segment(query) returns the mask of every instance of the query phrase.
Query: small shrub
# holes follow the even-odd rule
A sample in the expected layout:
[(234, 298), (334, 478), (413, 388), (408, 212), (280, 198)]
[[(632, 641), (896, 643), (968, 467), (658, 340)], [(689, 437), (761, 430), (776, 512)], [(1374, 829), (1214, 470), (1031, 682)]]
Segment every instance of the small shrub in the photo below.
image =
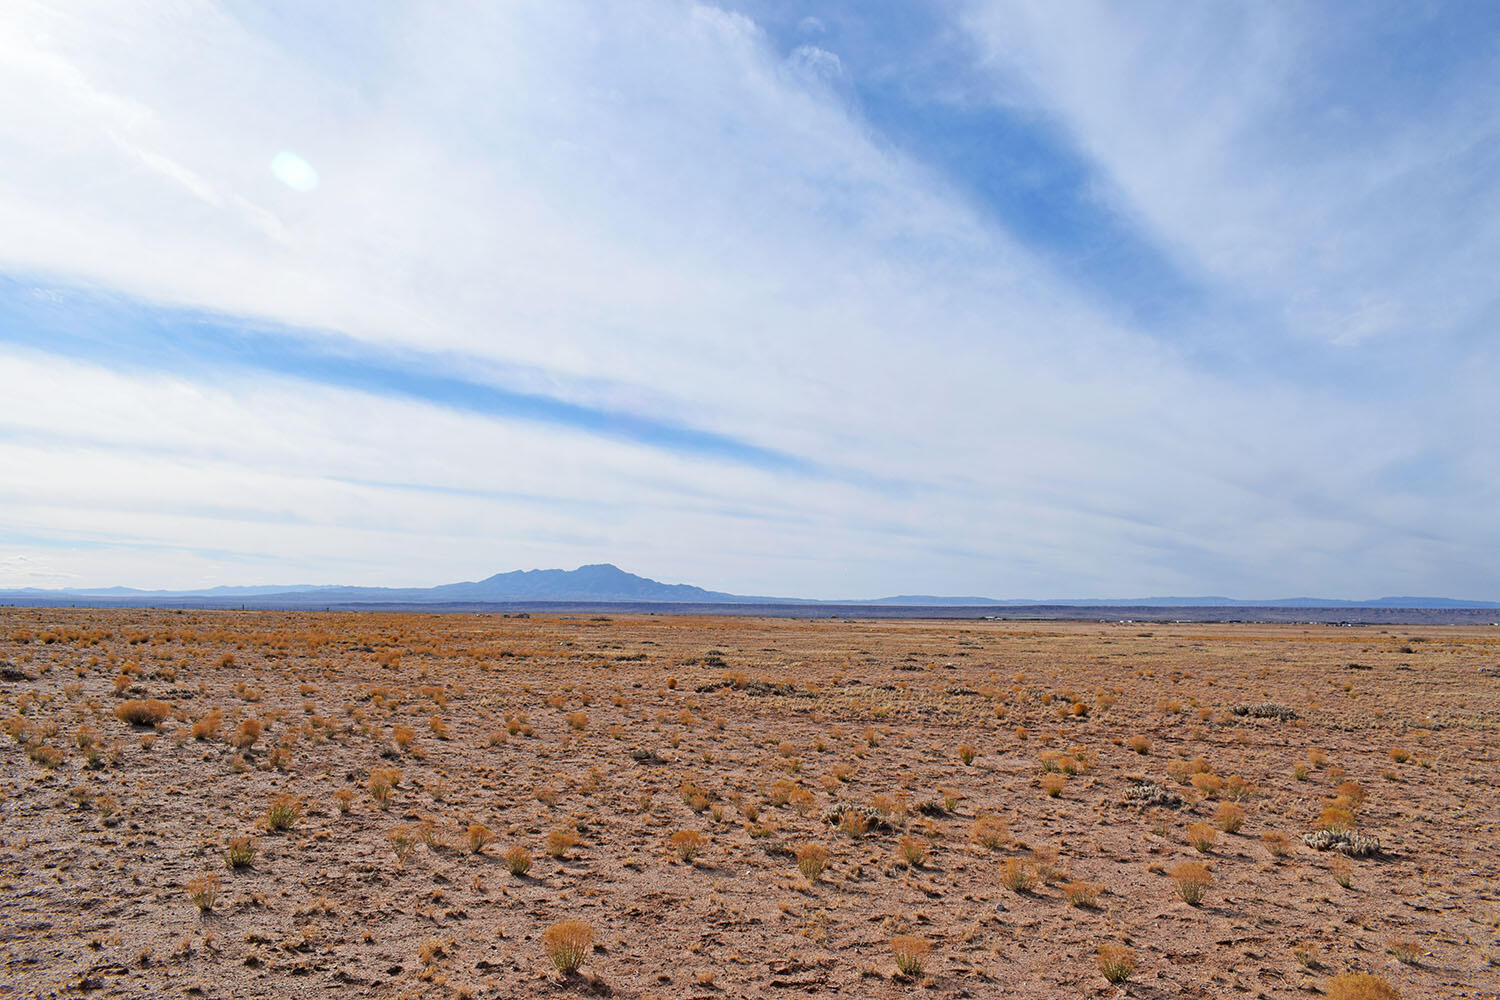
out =
[(797, 865), (801, 873), (810, 881), (815, 882), (827, 868), (829, 855), (827, 849), (819, 843), (805, 843), (798, 848), (796, 852)]
[(1196, 822), (1187, 827), (1186, 838), (1188, 843), (1201, 853), (1208, 853), (1217, 842), (1218, 830), (1206, 823)]
[(341, 814), (348, 814), (351, 810), (355, 795), (353, 791), (347, 788), (339, 788), (332, 794), (338, 810)]
[(869, 819), (865, 814), (856, 810), (849, 810), (842, 813), (839, 819), (839, 830), (852, 839), (859, 839), (865, 835), (869, 827)]
[(376, 768), (371, 771), (367, 785), (370, 795), (382, 809), (388, 808), (395, 789), (399, 784), (402, 772), (393, 768)]
[(1137, 735), (1130, 738), (1128, 745), (1130, 749), (1140, 755), (1146, 755), (1150, 753), (1152, 743), (1150, 739), (1143, 735)]
[(1346, 857), (1336, 856), (1330, 864), (1330, 872), (1335, 882), (1343, 888), (1348, 889), (1352, 888), (1352, 866)]
[(960, 759), (966, 766), (972, 764), (976, 754), (974, 748), (966, 743), (962, 743), (958, 749), (958, 755)]
[(514, 845), (505, 852), (504, 859), (507, 869), (512, 875), (523, 876), (530, 870), (532, 863), (531, 855), (525, 848), (519, 845)]
[(1060, 796), (1067, 783), (1067, 779), (1062, 773), (1052, 773), (1044, 776), (1041, 781), (1041, 787), (1048, 796), (1055, 798)]
[(1324, 987), (1325, 1000), (1401, 1000), (1401, 993), (1382, 977), (1363, 973), (1347, 973), (1331, 978)]
[(121, 703), (115, 710), (116, 717), (121, 721), (134, 726), (156, 726), (171, 716), (171, 706), (157, 699), (133, 699)]
[(903, 977), (915, 978), (922, 974), (931, 945), (925, 940), (917, 937), (903, 935), (891, 938), (890, 945), (899, 972)]
[(1398, 764), (1405, 763), (1410, 757), (1410, 753), (1406, 749), (1398, 747), (1394, 747), (1387, 751), (1392, 761)]
[(587, 956), (592, 944), (594, 932), (590, 925), (582, 921), (570, 920), (551, 925), (543, 934), (543, 945), (547, 955), (561, 974), (568, 975), (576, 972)]
[(1217, 775), (1210, 772), (1202, 772), (1191, 775), (1190, 784), (1200, 793), (1207, 797), (1215, 797), (1223, 788), (1225, 783), (1223, 779)]
[(1213, 876), (1205, 865), (1197, 862), (1184, 862), (1173, 868), (1169, 873), (1176, 884), (1177, 890), (1181, 898), (1190, 905), (1199, 906), (1205, 892), (1213, 883)]
[(588, 717), (586, 713), (580, 712), (576, 712), (567, 714), (566, 719), (570, 727), (577, 731), (583, 731), (586, 727), (588, 723)]
[(1126, 983), (1137, 968), (1136, 954), (1128, 947), (1109, 943), (1099, 945), (1097, 961), (1099, 970), (1110, 983), (1118, 984)]

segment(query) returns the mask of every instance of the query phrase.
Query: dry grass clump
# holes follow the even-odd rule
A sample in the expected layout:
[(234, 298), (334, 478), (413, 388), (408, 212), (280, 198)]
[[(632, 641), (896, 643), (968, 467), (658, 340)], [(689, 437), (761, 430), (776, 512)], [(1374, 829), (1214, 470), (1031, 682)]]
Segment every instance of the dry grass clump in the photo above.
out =
[(553, 924), (543, 933), (543, 948), (561, 975), (568, 975), (576, 972), (586, 958), (593, 941), (594, 932), (591, 926), (583, 921), (569, 920)]
[(471, 853), (478, 854), (495, 838), (492, 832), (487, 826), (480, 823), (470, 823), (466, 831), (466, 840)]
[(1061, 773), (1050, 773), (1043, 776), (1041, 780), (1041, 786), (1044, 792), (1050, 797), (1056, 798), (1060, 796), (1067, 783), (1067, 777)]
[(399, 786), (401, 772), (394, 768), (374, 768), (370, 773), (367, 786), (370, 795), (382, 809), (387, 809), (394, 794), (394, 789)]
[(1387, 944), (1387, 952), (1403, 964), (1413, 966), (1417, 965), (1422, 952), (1422, 946), (1419, 941), (1412, 939), (1392, 939)]
[(557, 859), (564, 858), (567, 854), (579, 841), (578, 833), (573, 829), (568, 827), (560, 827), (549, 832), (546, 839), (546, 853), (551, 857)]
[(392, 828), (387, 834), (387, 838), (397, 859), (398, 865), (404, 866), (415, 851), (418, 840), (416, 832), (410, 827), (403, 824)]
[(1262, 844), (1270, 855), (1276, 858), (1284, 858), (1290, 853), (1291, 839), (1285, 833), (1278, 831), (1266, 831), (1261, 836)]
[(1140, 755), (1145, 755), (1149, 754), (1152, 746), (1152, 742), (1149, 737), (1142, 735), (1135, 735), (1129, 739), (1127, 745), (1131, 750)]
[(966, 743), (961, 743), (958, 749), (958, 755), (961, 761), (967, 766), (972, 764), (976, 755), (975, 749), (970, 745)]
[(1335, 977), (1328, 981), (1324, 988), (1325, 1000), (1401, 1000), (1401, 993), (1382, 977), (1364, 973), (1346, 973)]
[(528, 850), (520, 845), (514, 845), (507, 850), (503, 856), (507, 870), (514, 876), (523, 876), (529, 871), (532, 865), (532, 859)]
[(1315, 825), (1318, 829), (1338, 833), (1353, 829), (1355, 824), (1354, 814), (1350, 810), (1337, 806), (1330, 806), (1323, 809)]
[(253, 837), (242, 837), (232, 839), (228, 842), (225, 853), (226, 865), (231, 869), (239, 869), (252, 866), (258, 849), (256, 842)]
[(704, 843), (704, 837), (696, 830), (679, 830), (669, 838), (669, 844), (672, 850), (682, 862), (691, 862), (701, 850)]
[(1101, 973), (1111, 984), (1125, 984), (1137, 969), (1137, 961), (1134, 951), (1126, 946), (1109, 943), (1099, 945), (1097, 956), (1097, 964)]
[(1179, 896), (1190, 905), (1197, 906), (1201, 903), (1204, 893), (1213, 884), (1213, 877), (1206, 865), (1196, 862), (1184, 862), (1174, 867), (1169, 873), (1176, 885)]
[(291, 828), (301, 818), (303, 811), (303, 804), (298, 798), (292, 795), (283, 793), (277, 796), (269, 807), (265, 818), (267, 827), (272, 830), (283, 831)]
[(261, 722), (254, 718), (248, 718), (241, 721), (228, 741), (238, 750), (245, 751), (251, 748), (259, 739), (263, 730)]
[(167, 703), (157, 699), (132, 699), (121, 703), (116, 707), (115, 714), (119, 720), (133, 726), (156, 726), (171, 716), (172, 708)]
[(216, 736), (223, 722), (224, 714), (221, 710), (215, 709), (193, 723), (191, 730), (191, 735), (195, 740), (204, 741)]
[(1195, 822), (1189, 826), (1186, 832), (1186, 838), (1188, 843), (1201, 853), (1207, 853), (1212, 850), (1217, 841), (1219, 831), (1207, 823)]
[(795, 855), (799, 870), (809, 881), (815, 882), (828, 866), (829, 852), (822, 844), (808, 842), (802, 845), (797, 849)]
[(971, 827), (971, 836), (974, 841), (992, 851), (1001, 849), (1011, 840), (1007, 822), (999, 816), (992, 813), (985, 813), (976, 818)]
[(212, 873), (206, 873), (186, 883), (185, 887), (191, 900), (200, 912), (206, 913), (212, 910), (216, 902), (219, 884), (218, 876)]
[(1246, 816), (1245, 809), (1232, 802), (1225, 802), (1220, 804), (1216, 811), (1214, 821), (1216, 826), (1225, 833), (1236, 834), (1243, 826)]
[(1038, 882), (1038, 875), (1033, 865), (1020, 858), (1012, 857), (1007, 859), (1002, 863), (1000, 878), (1002, 885), (1014, 892), (1021, 893), (1028, 892), (1035, 888)]
[(910, 868), (921, 867), (926, 860), (929, 850), (929, 843), (926, 839), (910, 835), (903, 835), (899, 840), (897, 845), (898, 853), (904, 863)]
[(1097, 909), (1099, 897), (1103, 888), (1098, 884), (1080, 880), (1072, 880), (1064, 888), (1064, 897), (1070, 906), (1083, 909)]
[(930, 944), (924, 939), (907, 935), (902, 935), (891, 938), (890, 943), (899, 974), (905, 977), (912, 978), (920, 976), (924, 970), (927, 958), (930, 952)]

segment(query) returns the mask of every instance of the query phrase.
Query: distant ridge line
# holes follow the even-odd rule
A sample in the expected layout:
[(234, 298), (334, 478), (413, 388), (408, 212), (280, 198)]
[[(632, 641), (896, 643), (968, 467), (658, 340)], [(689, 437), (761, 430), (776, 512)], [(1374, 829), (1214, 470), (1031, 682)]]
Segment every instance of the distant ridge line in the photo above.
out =
[(187, 603), (201, 607), (257, 606), (295, 609), (301, 607), (492, 605), (560, 602), (566, 604), (627, 604), (766, 607), (1013, 609), (1023, 608), (1123, 610), (1147, 608), (1170, 609), (1389, 609), (1422, 610), (1500, 609), (1500, 603), (1437, 597), (1386, 597), (1363, 601), (1305, 597), (1264, 600), (1244, 600), (1221, 597), (1153, 597), (1133, 599), (1005, 599), (912, 595), (837, 601), (735, 595), (686, 584), (668, 584), (624, 571), (610, 563), (583, 565), (574, 570), (539, 569), (499, 573), (481, 580), (418, 588), (298, 585), (294, 586), (219, 586), (197, 590), (141, 590), (126, 587), (0, 590), (0, 603), (104, 602), (119, 607)]

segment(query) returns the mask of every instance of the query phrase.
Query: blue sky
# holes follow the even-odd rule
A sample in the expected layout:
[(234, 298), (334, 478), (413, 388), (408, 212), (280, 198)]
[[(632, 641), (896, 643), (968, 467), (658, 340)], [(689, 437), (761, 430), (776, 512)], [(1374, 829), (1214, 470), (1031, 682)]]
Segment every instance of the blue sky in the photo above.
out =
[(758, 3), (266, 4), (223, 2), (55, 5), (23, 1), (0, 12), (0, 534), (0, 586), (196, 586), (280, 583), (436, 584), (512, 569), (611, 561), (652, 577), (731, 591), (835, 598), (918, 592), (1023, 597), (1219, 594), (1240, 597), (1424, 594), (1499, 599), (1500, 419), (1500, 179), (1500, 10), (1431, 4)]

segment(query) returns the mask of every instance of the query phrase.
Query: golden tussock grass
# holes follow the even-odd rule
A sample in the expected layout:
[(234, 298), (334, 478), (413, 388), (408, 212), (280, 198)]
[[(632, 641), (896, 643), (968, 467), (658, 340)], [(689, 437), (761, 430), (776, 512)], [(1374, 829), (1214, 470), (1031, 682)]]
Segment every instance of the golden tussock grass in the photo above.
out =
[(154, 726), (163, 722), (171, 716), (172, 710), (170, 705), (158, 699), (133, 699), (121, 703), (115, 710), (116, 717), (121, 721), (134, 726)]
[(542, 937), (543, 947), (548, 957), (560, 973), (566, 975), (576, 972), (585, 960), (592, 945), (594, 934), (593, 928), (583, 921), (569, 920), (554, 924), (547, 928)]

